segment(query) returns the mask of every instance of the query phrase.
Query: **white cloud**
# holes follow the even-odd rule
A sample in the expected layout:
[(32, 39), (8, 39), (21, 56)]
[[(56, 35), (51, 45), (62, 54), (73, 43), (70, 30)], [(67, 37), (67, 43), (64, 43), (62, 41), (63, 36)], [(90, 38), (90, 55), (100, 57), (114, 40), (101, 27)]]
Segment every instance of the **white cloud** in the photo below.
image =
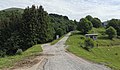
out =
[(78, 20), (83, 17), (85, 17), (85, 16), (90, 14), (91, 15), (95, 17), (99, 17), (102, 21), (107, 20), (113, 18), (118, 18), (119, 20), (120, 16), (120, 0), (0, 0), (0, 8), (1, 10), (6, 8), (13, 7), (17, 7), (24, 8), (28, 6), (31, 6), (32, 4), (39, 5), (43, 5), (46, 11), (48, 11), (50, 13), (55, 13), (70, 16), (68, 17), (72, 19), (76, 19)]

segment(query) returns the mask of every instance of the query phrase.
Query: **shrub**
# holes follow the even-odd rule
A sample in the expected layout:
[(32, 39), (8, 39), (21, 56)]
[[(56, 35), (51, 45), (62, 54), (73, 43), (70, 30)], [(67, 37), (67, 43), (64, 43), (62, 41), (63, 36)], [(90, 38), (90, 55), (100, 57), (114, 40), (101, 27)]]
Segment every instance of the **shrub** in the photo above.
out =
[(84, 42), (84, 49), (87, 49), (85, 50), (90, 51), (90, 49), (94, 47), (95, 45), (95, 41), (94, 43), (93, 39), (89, 38), (86, 38)]
[(106, 34), (108, 34), (109, 39), (111, 39), (117, 36), (117, 32), (111, 25), (110, 27), (106, 29)]
[(21, 50), (23, 49), (18, 49), (16, 53), (16, 54), (21, 55), (23, 51)]
[(82, 36), (79, 38), (84, 40), (85, 38), (86, 37)]
[(0, 57), (5, 57), (6, 53), (6, 51), (4, 50), (0, 50)]

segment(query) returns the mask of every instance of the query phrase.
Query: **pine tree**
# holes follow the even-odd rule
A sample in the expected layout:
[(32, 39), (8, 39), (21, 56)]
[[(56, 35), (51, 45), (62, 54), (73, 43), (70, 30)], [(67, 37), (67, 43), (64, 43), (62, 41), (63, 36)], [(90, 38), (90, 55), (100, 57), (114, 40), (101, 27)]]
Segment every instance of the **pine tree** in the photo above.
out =
[(50, 24), (50, 19), (48, 13), (45, 11), (44, 10), (42, 6), (40, 6), (38, 10), (38, 17), (39, 27), (40, 25), (39, 30), (39, 35), (40, 43), (43, 43), (53, 39), (53, 34), (52, 30), (53, 30), (51, 22)]

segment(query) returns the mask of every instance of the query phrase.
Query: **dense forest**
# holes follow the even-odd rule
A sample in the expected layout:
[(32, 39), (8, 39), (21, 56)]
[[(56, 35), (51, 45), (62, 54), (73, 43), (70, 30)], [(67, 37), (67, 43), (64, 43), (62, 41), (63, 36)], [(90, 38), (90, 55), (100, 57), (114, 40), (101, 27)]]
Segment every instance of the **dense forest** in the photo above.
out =
[(56, 14), (49, 14), (51, 19), (51, 22), (55, 31), (55, 36), (58, 35), (62, 36), (62, 35), (67, 33), (76, 29), (77, 25), (77, 23), (74, 19), (74, 21), (70, 20), (69, 19), (67, 16), (64, 16)]
[(40, 44), (48, 42), (50, 42), (56, 38), (56, 35), (62, 36), (68, 32), (76, 29), (76, 21), (70, 20), (69, 19), (67, 16), (64, 16), (56, 14), (48, 14), (44, 9), (42, 6), (36, 7), (33, 4), (32, 7), (28, 7), (23, 10), (23, 9), (4, 10), (0, 11), (0, 57), (4, 57), (6, 55), (15, 55), (17, 50), (20, 49), (22, 49), (24, 51), (29, 48), (36, 44)]

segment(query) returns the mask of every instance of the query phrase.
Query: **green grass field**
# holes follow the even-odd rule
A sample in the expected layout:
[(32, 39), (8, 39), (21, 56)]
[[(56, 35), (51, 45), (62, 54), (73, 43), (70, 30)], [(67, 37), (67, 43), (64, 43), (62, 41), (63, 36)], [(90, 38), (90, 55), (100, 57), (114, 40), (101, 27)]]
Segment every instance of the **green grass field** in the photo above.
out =
[(0, 69), (7, 67), (9, 67), (13, 66), (16, 62), (21, 60), (27, 57), (32, 56), (36, 54), (40, 54), (38, 53), (42, 52), (42, 49), (40, 44), (36, 45), (28, 49), (22, 53), (22, 55), (8, 56), (7, 58), (7, 56), (3, 58), (0, 58)]
[[(120, 70), (120, 45), (116, 46), (111, 46), (113, 47), (108, 46), (110, 47), (106, 46), (96, 47), (91, 50), (91, 52), (89, 52), (85, 50), (81, 47), (80, 48), (80, 44), (84, 41), (80, 38), (83, 37), (82, 35), (78, 34), (73, 34), (75, 35), (71, 35), (69, 39), (67, 40), (66, 44), (70, 46), (67, 48), (68, 51), (73, 53), (74, 54), (78, 56), (94, 62), (101, 63), (106, 65), (116, 70)], [(105, 40), (106, 42), (109, 40)], [(102, 42), (104, 41), (100, 41), (98, 42)]]
[(107, 39), (100, 39), (96, 40), (96, 41), (99, 46), (108, 46), (109, 47), (116, 46), (120, 45), (120, 39), (115, 39), (111, 40)]

